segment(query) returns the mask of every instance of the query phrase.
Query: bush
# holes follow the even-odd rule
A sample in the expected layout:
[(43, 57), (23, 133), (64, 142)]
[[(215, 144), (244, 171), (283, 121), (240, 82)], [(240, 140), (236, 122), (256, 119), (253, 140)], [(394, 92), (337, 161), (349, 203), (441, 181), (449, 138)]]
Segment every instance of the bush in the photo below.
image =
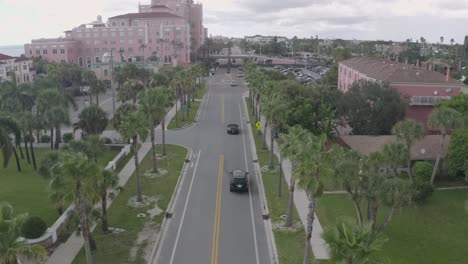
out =
[(50, 169), (56, 164), (59, 159), (59, 154), (56, 152), (52, 152), (47, 154), (46, 154), (42, 160), (40, 161), (38, 169), (38, 174), (42, 176), (43, 177), (48, 178), (50, 175)]
[(47, 226), (45, 222), (39, 217), (35, 216), (31, 216), (26, 220), (22, 226), (21, 230), (22, 236), (28, 239), (35, 239), (41, 237), (47, 229)]
[(49, 135), (42, 135), (40, 138), (40, 142), (43, 143), (49, 143), (51, 138), (50, 137)]
[(430, 180), (433, 168), (431, 163), (427, 162), (416, 162), (413, 167), (413, 172), (414, 180), (421, 183), (428, 183)]
[(422, 205), (433, 195), (434, 189), (432, 185), (428, 182), (419, 182), (416, 181), (412, 184), (413, 190), (412, 200), (417, 204)]
[(64, 142), (65, 143), (69, 143), (72, 139), (73, 141), (74, 137), (73, 133), (69, 132), (71, 133), (67, 133), (63, 134), (62, 138)]
[(111, 139), (107, 137), (103, 137), (102, 139), (105, 145), (106, 144), (112, 144), (113, 143), (112, 139)]

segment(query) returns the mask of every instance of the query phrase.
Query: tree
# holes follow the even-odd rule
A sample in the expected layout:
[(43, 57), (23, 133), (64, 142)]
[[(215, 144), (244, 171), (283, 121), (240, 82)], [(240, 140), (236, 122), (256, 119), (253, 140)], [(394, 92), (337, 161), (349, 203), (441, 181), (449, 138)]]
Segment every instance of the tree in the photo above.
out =
[[(408, 155), (410, 155), (410, 153), (405, 145), (399, 142), (393, 142), (385, 145), (383, 150), (382, 151), (384, 157), (384, 161), (385, 165), (389, 167), (393, 173), (395, 177), (399, 176), (398, 172), (398, 168), (402, 167), (402, 166), (408, 159)], [(412, 178), (410, 178), (410, 181), (412, 181)], [(408, 170), (412, 169), (410, 168), (410, 166)]]
[(357, 264), (362, 263), (373, 263), (371, 258), (375, 252), (380, 251), (388, 239), (383, 238), (380, 234), (374, 235), (371, 224), (365, 224), (363, 225), (357, 224), (349, 220), (340, 221), (335, 225), (330, 228), (326, 229), (322, 235), (322, 237), (327, 243), (330, 249), (331, 259), (335, 263)]
[(468, 159), (468, 128), (464, 128), (460, 129), (453, 130), (450, 141), (448, 151), (448, 160), (449, 174), (453, 176), (463, 175), (464, 171), (468, 168), (466, 167)]
[(429, 126), (434, 129), (438, 129), (442, 135), (440, 143), (440, 147), (439, 151), (437, 155), (436, 161), (431, 177), (430, 184), (434, 185), (435, 176), (436, 176), (438, 169), (443, 149), (444, 149), (444, 141), (446, 136), (449, 131), (459, 128), (463, 125), (463, 118), (461, 114), (457, 111), (451, 108), (445, 107), (437, 108), (433, 110), (429, 117)]
[(405, 114), (405, 104), (401, 99), (399, 93), (395, 90), (389, 87), (388, 84), (381, 84), (377, 82), (365, 81), (366, 82), (354, 83), (351, 88), (344, 96), (343, 102), (346, 110), (345, 119), (351, 128), (354, 135), (381, 135), (390, 134), (392, 128), (398, 121), (402, 120)]
[(90, 70), (92, 69), (84, 69), (81, 74), (82, 81), (84, 81), (90, 88), (89, 94), (90, 98), (89, 99), (91, 105), (92, 103), (92, 95), (97, 95), (100, 91), (100, 87), (98, 87), (98, 80), (94, 71)]
[[(14, 119), (9, 116), (4, 115), (0, 115), (0, 145), (2, 150), (3, 158), (3, 167), (5, 168), (8, 166), (9, 160), (12, 154), (14, 154), (18, 171), (21, 171), (21, 168), (15, 146), (18, 145), (21, 139), (21, 134), (20, 129), (17, 123)], [(15, 141), (13, 142), (10, 136), (12, 134), (14, 135)]]
[(316, 199), (324, 192), (324, 179), (334, 175), (334, 163), (338, 155), (339, 151), (334, 145), (329, 149), (326, 148), (327, 136), (316, 136), (309, 132), (304, 133), (304, 140), (298, 148), (303, 148), (297, 157), (298, 168), (295, 172), (298, 179), (298, 183), (301, 188), (304, 189), (308, 196), (308, 209), (306, 233), (305, 250), (303, 262), (305, 264), (309, 263), (310, 242), (312, 234), (316, 207)]
[(105, 93), (106, 92), (106, 88), (103, 81), (101, 80), (96, 80), (96, 81), (90, 84), (90, 89), (89, 91), (91, 95), (95, 95), (96, 99), (96, 105), (99, 105), (99, 94)]
[(292, 167), (292, 172), (290, 180), (289, 189), (288, 205), (287, 216), (285, 222), (285, 227), (292, 227), (292, 215), (294, 203), (294, 200), (293, 200), (296, 182), (296, 178), (294, 172), (297, 166), (295, 161), (298, 157), (303, 149), (300, 147), (304, 139), (306, 132), (305, 130), (298, 126), (289, 128), (288, 134), (281, 134), (281, 141), (282, 143), (279, 148), (282, 157), (287, 158), (290, 160)]
[(92, 105), (82, 110), (82, 111), (79, 115), (79, 121), (75, 124), (75, 129), (82, 129), (84, 135), (100, 135), (106, 129), (108, 122), (107, 113), (101, 108), (97, 105)]
[(47, 251), (40, 245), (29, 245), (26, 240), (18, 239), (21, 235), (21, 228), (29, 215), (25, 214), (15, 215), (13, 208), (11, 205), (5, 202), (0, 202), (0, 263), (5, 264), (13, 264), (18, 263), (18, 258), (26, 258), (30, 260), (45, 260), (47, 256)]
[(168, 100), (166, 95), (163, 90), (159, 89), (148, 89), (140, 94), (139, 99), (140, 109), (145, 115), (148, 121), (149, 126), (150, 130), (150, 136), (152, 147), (152, 173), (158, 173), (156, 154), (155, 139), (155, 128), (158, 123), (163, 119), (165, 114)]
[(140, 81), (133, 79), (129, 79), (131, 80), (126, 81), (120, 89), (118, 89), (118, 97), (120, 101), (125, 102), (131, 100), (133, 104), (136, 104), (136, 102), (138, 95), (141, 91), (145, 89), (145, 88), (144, 84)]
[[(448, 100), (441, 100), (436, 106), (436, 108), (448, 107), (456, 110), (462, 114), (463, 115), (465, 124), (468, 124), (468, 94), (464, 93), (460, 93), (454, 96), (453, 96)], [(465, 68), (468, 70), (468, 67)]]
[(117, 187), (119, 179), (116, 173), (113, 171), (105, 169), (101, 169), (100, 174), (99, 172), (97, 180), (95, 183), (96, 192), (99, 194), (101, 202), (101, 211), (102, 231), (107, 234), (108, 230), (108, 223), (107, 204), (108, 190)]
[(88, 216), (86, 211), (87, 204), (95, 198), (96, 194), (93, 187), (94, 180), (99, 171), (96, 163), (90, 162), (84, 154), (77, 152), (79, 153), (64, 152), (60, 157), (58, 163), (52, 167), (52, 178), (50, 183), (51, 189), (60, 188), (65, 195), (63, 195), (62, 199), (68, 201), (73, 201), (78, 211), (80, 222), (80, 226), (84, 241), (85, 247), (86, 259), (88, 264), (92, 263), (91, 249), (90, 244), (90, 237), (91, 233), (88, 221)]
[(142, 140), (146, 140), (148, 133), (148, 124), (146, 116), (141, 112), (133, 112), (125, 116), (122, 122), (119, 127), (119, 133), (121, 134), (125, 141), (131, 140), (133, 147), (135, 167), (135, 173), (137, 189), (136, 191), (137, 197), (137, 202), (142, 202), (141, 186), (140, 181), (139, 169), (138, 150), (138, 136)]
[(392, 128), (392, 132), (397, 138), (400, 141), (404, 144), (406, 148), (406, 152), (407, 164), (409, 180), (413, 181), (411, 166), (411, 148), (414, 142), (423, 138), (425, 133), (423, 126), (419, 123), (415, 121), (411, 120), (404, 120), (399, 122)]
[(119, 130), (120, 126), (121, 125), (123, 121), (125, 116), (129, 115), (130, 113), (135, 112), (137, 111), (137, 107), (133, 104), (128, 103), (125, 103), (121, 104), (114, 115), (113, 120), (112, 118), (113, 126), (117, 129), (115, 130)]

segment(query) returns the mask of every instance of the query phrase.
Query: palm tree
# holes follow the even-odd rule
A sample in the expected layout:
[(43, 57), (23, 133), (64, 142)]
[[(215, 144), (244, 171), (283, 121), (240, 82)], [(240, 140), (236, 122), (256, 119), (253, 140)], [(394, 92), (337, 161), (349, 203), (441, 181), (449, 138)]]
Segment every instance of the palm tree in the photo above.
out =
[(136, 104), (136, 102), (138, 95), (141, 91), (145, 89), (145, 87), (142, 82), (137, 80), (132, 79), (127, 81), (123, 84), (123, 85), (118, 91), (118, 97), (120, 101), (125, 102), (131, 100), (133, 104)]
[[(70, 124), (69, 113), (67, 109), (61, 106), (53, 106), (45, 112), (45, 115), (47, 119), (47, 122), (50, 128), (51, 132), (51, 148), (56, 150), (60, 147), (59, 146), (61, 140), (61, 137), (60, 128), (62, 124)], [(52, 141), (53, 130), (55, 127), (55, 144), (52, 144), (53, 140)]]
[(100, 173), (98, 175), (98, 179), (95, 184), (96, 192), (99, 194), (101, 202), (101, 213), (102, 229), (103, 233), (108, 233), (108, 225), (107, 204), (108, 190), (117, 187), (119, 179), (116, 173), (113, 171), (105, 169), (101, 169)]
[(89, 93), (90, 91), (90, 95), (95, 95), (96, 97), (96, 105), (99, 105), (99, 94), (105, 93), (106, 92), (106, 88), (103, 81), (101, 80), (97, 80), (91, 83)]
[(23, 257), (32, 260), (44, 260), (47, 256), (47, 252), (41, 245), (30, 245), (23, 239), (18, 239), (21, 235), (21, 227), (27, 218), (28, 214), (14, 215), (13, 207), (9, 204), (3, 201), (0, 205), (0, 263), (5, 264), (13, 264), (18, 263), (18, 259)]
[(162, 98), (160, 98), (165, 96), (164, 92), (160, 89), (148, 89), (140, 94), (139, 98), (140, 110), (145, 114), (149, 124), (150, 130), (150, 136), (152, 147), (152, 173), (158, 173), (156, 154), (155, 141), (155, 127), (160, 120), (164, 119), (164, 115), (166, 106), (165, 102), (161, 102)]
[(437, 108), (433, 110), (429, 117), (429, 126), (434, 129), (438, 129), (442, 135), (440, 143), (440, 147), (439, 152), (437, 156), (435, 165), (431, 177), (430, 182), (433, 186), (435, 178), (439, 165), (443, 149), (444, 149), (444, 142), (445, 138), (449, 131), (463, 126), (463, 116), (457, 111), (451, 108), (445, 107), (440, 107), (442, 108)]
[[(27, 141), (28, 143), (29, 141), (29, 150), (31, 154), (31, 159), (33, 164), (34, 170), (37, 170), (37, 166), (34, 149), (33, 146), (34, 140), (33, 131), (36, 126), (38, 121), (36, 120), (31, 112), (25, 112), (22, 114), (22, 118), (21, 120), (23, 129), (24, 129), (26, 134), (25, 139), (25, 145)], [(24, 147), (27, 149), (27, 146)]]
[(312, 234), (316, 207), (316, 199), (323, 193), (324, 187), (324, 178), (330, 177), (334, 175), (334, 164), (333, 164), (338, 156), (338, 149), (334, 147), (327, 149), (326, 144), (327, 141), (326, 136), (316, 136), (309, 132), (304, 132), (304, 140), (298, 148), (303, 148), (297, 158), (298, 166), (295, 174), (299, 181), (298, 185), (307, 192), (309, 201), (307, 221), (305, 250), (303, 262), (304, 264), (308, 264), (310, 261), (310, 242)]
[(279, 92), (273, 92), (272, 96), (265, 99), (262, 103), (265, 115), (270, 125), (270, 155), (268, 168), (273, 170), (273, 159), (274, 155), (273, 151), (274, 147), (274, 139), (277, 132), (278, 127), (279, 127), (286, 121), (287, 111), (287, 105), (282, 97)]
[(331, 260), (335, 263), (357, 264), (362, 263), (370, 263), (370, 258), (375, 252), (380, 251), (387, 240), (380, 235), (375, 235), (370, 224), (359, 225), (349, 220), (345, 221), (339, 222), (334, 226), (325, 230), (321, 237), (327, 242), (330, 249), (331, 256)]
[(407, 154), (406, 155), (409, 180), (412, 182), (413, 180), (412, 174), (411, 157), (410, 152), (411, 154), (411, 148), (414, 142), (423, 138), (425, 133), (423, 126), (419, 123), (415, 121), (411, 120), (403, 120), (394, 125), (392, 129), (392, 133), (396, 136), (398, 140), (402, 142), (406, 147)]
[(74, 125), (75, 129), (82, 129), (84, 135), (100, 135), (106, 129), (108, 122), (107, 113), (101, 108), (97, 105), (92, 105), (82, 110), (82, 111), (79, 115), (79, 121)]
[[(9, 160), (12, 154), (14, 154), (16, 160), (17, 170), (21, 172), (21, 168), (19, 160), (15, 146), (18, 145), (21, 139), (21, 132), (19, 126), (15, 120), (9, 116), (4, 115), (0, 115), (0, 144), (3, 156), (3, 167), (5, 168), (8, 166)], [(11, 134), (14, 134), (15, 142), (12, 141)]]
[(183, 72), (181, 70), (177, 70), (174, 75), (171, 81), (170, 82), (170, 88), (174, 94), (176, 111), (175, 117), (176, 127), (178, 123), (178, 103), (180, 95), (180, 91), (182, 86), (184, 82), (184, 80), (181, 72)]
[(98, 166), (94, 162), (90, 162), (86, 156), (79, 152), (65, 152), (60, 155), (58, 163), (52, 167), (52, 177), (50, 185), (53, 189), (60, 188), (63, 194), (62, 200), (67, 201), (73, 201), (79, 215), (81, 232), (83, 236), (85, 247), (86, 259), (88, 264), (92, 263), (91, 249), (90, 244), (90, 236), (91, 234), (88, 221), (87, 208), (87, 204), (91, 201), (95, 199), (96, 195), (93, 186), (96, 176), (99, 172)]
[[(91, 105), (92, 103), (92, 95), (96, 94), (97, 90), (99, 90), (99, 88), (97, 86), (98, 80), (94, 71), (92, 71), (92, 70), (87, 68), (82, 70), (81, 77), (82, 81), (83, 81), (88, 84), (88, 85), (90, 88), (89, 99)], [(93, 90), (92, 92), (90, 91)]]
[(121, 134), (125, 141), (132, 140), (133, 149), (134, 153), (135, 171), (136, 182), (137, 188), (137, 202), (142, 202), (141, 186), (140, 181), (139, 168), (138, 151), (137, 147), (138, 143), (138, 135), (142, 141), (146, 140), (148, 133), (148, 124), (146, 116), (141, 112), (133, 112), (125, 116), (119, 128), (119, 133)]
[(295, 161), (300, 154), (304, 149), (300, 148), (304, 139), (305, 135), (305, 130), (298, 126), (293, 127), (289, 128), (288, 134), (281, 136), (281, 144), (279, 149), (282, 157), (287, 158), (290, 160), (292, 167), (292, 172), (290, 180), (287, 216), (285, 222), (285, 227), (292, 227), (292, 215), (294, 203), (293, 200), (296, 182), (295, 172), (296, 163)]

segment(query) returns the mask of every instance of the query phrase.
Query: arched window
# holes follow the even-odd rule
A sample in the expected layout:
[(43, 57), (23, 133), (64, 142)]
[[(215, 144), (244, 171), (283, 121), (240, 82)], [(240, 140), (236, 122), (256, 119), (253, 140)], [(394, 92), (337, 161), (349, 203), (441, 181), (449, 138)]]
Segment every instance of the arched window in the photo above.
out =
[(122, 20), (120, 24), (123, 28), (126, 24), (125, 21)]
[(137, 20), (133, 20), (132, 22), (132, 26), (139, 26), (139, 21)]
[(117, 25), (118, 24), (114, 21), (112, 21), (111, 25), (112, 27), (116, 27)]

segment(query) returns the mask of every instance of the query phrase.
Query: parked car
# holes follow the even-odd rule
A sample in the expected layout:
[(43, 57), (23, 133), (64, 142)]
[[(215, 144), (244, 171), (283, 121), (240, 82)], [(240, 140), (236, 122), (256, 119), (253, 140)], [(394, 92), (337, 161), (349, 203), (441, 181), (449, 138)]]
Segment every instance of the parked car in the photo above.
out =
[(239, 169), (236, 169), (230, 173), (230, 192), (235, 192), (233, 191), (240, 192), (244, 192), (249, 190), (249, 184), (248, 177), (249, 173)]
[(230, 86), (237, 86), (238, 84), (233, 80), (232, 82), (231, 80)]

